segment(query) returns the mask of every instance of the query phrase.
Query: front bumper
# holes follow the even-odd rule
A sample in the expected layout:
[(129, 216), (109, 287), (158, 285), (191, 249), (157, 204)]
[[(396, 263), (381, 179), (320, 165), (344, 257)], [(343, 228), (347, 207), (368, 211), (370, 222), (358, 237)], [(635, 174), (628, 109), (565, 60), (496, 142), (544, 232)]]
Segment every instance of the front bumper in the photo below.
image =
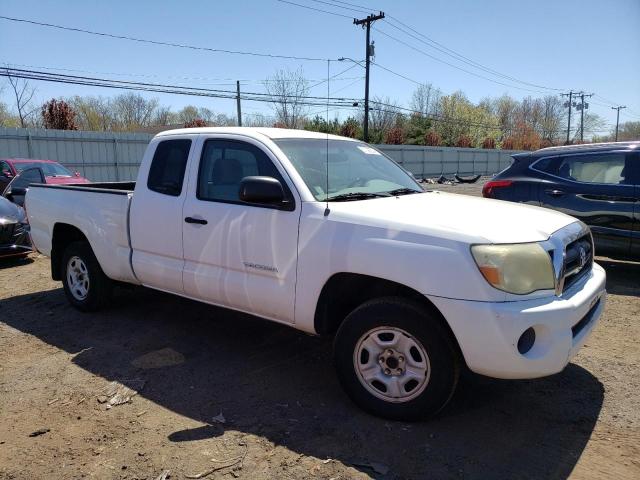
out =
[[(591, 272), (564, 292), (562, 296), (511, 302), (484, 302), (428, 297), (440, 310), (448, 322), (459, 344), (468, 367), (474, 372), (497, 378), (514, 379), (534, 378), (550, 375), (561, 371), (584, 344), (598, 322), (606, 304), (606, 274), (603, 268), (594, 263)], [(535, 330), (535, 341), (532, 348), (524, 354), (519, 353), (517, 345), (521, 335), (530, 327)]]
[(28, 226), (21, 224), (4, 224), (0, 226), (0, 257), (8, 257), (25, 255), (32, 251), (31, 244), (28, 232)]

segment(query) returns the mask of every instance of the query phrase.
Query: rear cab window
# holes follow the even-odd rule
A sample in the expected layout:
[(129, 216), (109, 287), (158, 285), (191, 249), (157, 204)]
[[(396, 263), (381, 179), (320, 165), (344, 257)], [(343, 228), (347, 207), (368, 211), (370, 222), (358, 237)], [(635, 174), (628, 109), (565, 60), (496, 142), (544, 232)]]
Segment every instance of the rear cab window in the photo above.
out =
[(192, 141), (188, 139), (176, 139), (174, 140), (165, 140), (158, 143), (151, 164), (147, 182), (147, 186), (149, 190), (166, 195), (177, 196), (181, 195), (187, 162)]

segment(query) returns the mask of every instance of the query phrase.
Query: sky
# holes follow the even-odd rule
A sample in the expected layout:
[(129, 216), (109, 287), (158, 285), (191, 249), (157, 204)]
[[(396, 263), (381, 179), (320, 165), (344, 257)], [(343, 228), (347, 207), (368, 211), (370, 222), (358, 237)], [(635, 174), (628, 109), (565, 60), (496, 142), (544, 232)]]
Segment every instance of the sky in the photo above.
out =
[[(309, 9), (276, 0), (158, 1), (36, 0), (0, 0), (0, 15), (120, 35), (213, 48), (268, 54), (328, 59), (331, 76), (353, 67), (330, 82), (331, 96), (364, 97), (364, 68), (337, 58), (365, 59), (365, 31), (351, 19), (383, 10), (388, 18), (373, 25), (372, 36), (376, 46), (375, 65), (371, 69), (371, 96), (387, 97), (408, 108), (416, 82), (430, 82), (447, 94), (461, 89), (472, 102), (506, 93), (518, 99), (579, 90), (597, 94), (589, 100), (590, 111), (604, 117), (609, 127), (615, 124), (614, 104), (629, 107), (621, 112), (620, 121), (640, 120), (640, 0), (538, 0), (525, 2), (510, 0), (376, 0), (371, 2), (364, 0), (290, 0)], [(232, 90), (239, 79), (243, 91), (264, 92), (263, 80), (279, 69), (302, 70), (312, 85), (327, 78), (327, 62), (239, 55), (153, 45), (44, 27), (0, 19), (0, 64), (21, 68), (44, 69), (77, 75)], [(220, 112), (235, 115), (235, 100), (144, 93), (177, 110), (190, 103)], [(38, 101), (75, 95), (116, 95), (119, 90), (36, 82)], [(273, 113), (267, 104), (245, 101), (242, 114)], [(5, 79), (0, 77), (0, 101), (13, 104)], [(310, 95), (326, 96), (328, 88), (325, 82), (313, 88)], [(344, 119), (350, 111), (331, 111)], [(444, 54), (453, 51), (465, 58)], [(310, 109), (324, 114), (323, 107)], [(424, 36), (439, 43), (429, 43)]]

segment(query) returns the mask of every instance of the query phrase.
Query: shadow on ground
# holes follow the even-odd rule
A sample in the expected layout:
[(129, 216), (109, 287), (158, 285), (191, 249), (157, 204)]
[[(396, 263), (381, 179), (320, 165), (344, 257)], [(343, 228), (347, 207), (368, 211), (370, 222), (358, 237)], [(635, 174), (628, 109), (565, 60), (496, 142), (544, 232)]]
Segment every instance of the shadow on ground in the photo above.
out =
[[(603, 385), (586, 370), (571, 363), (560, 375), (533, 381), (498, 381), (466, 373), (452, 402), (442, 416), (429, 422), (411, 424), (390, 422), (364, 414), (351, 403), (338, 386), (331, 362), (331, 342), (255, 318), (139, 288), (119, 293), (110, 309), (95, 314), (82, 314), (68, 306), (61, 289), (10, 298), (0, 304), (3, 322), (70, 353), (77, 353), (73, 361), (85, 370), (110, 380), (142, 378), (147, 382), (140, 394), (161, 406), (204, 423), (203, 427), (173, 432), (167, 436), (169, 442), (188, 442), (221, 435), (224, 428), (260, 435), (295, 452), (320, 458), (334, 458), (346, 464), (376, 461), (390, 467), (385, 478), (448, 477), (481, 478), (564, 478), (569, 475), (590, 437), (603, 402)], [(132, 365), (133, 358), (167, 346), (183, 354), (187, 360), (179, 365), (151, 370), (140, 370)], [(222, 410), (228, 422), (223, 426), (210, 423)]]
[(0, 270), (10, 268), (17, 267), (29, 264), (34, 262), (33, 258), (26, 256), (10, 256), (8, 257), (0, 257)]

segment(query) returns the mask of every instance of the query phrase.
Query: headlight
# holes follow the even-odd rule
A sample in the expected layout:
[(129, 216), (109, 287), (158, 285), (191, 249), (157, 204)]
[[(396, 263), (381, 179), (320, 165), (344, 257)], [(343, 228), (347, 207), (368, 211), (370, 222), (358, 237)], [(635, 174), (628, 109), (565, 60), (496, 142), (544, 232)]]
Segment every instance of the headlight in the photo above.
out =
[(524, 244), (482, 245), (475, 245), (471, 247), (471, 251), (477, 265), (485, 279), (496, 288), (514, 294), (527, 294), (539, 290), (555, 288), (552, 262), (548, 253), (537, 243), (526, 243)]

